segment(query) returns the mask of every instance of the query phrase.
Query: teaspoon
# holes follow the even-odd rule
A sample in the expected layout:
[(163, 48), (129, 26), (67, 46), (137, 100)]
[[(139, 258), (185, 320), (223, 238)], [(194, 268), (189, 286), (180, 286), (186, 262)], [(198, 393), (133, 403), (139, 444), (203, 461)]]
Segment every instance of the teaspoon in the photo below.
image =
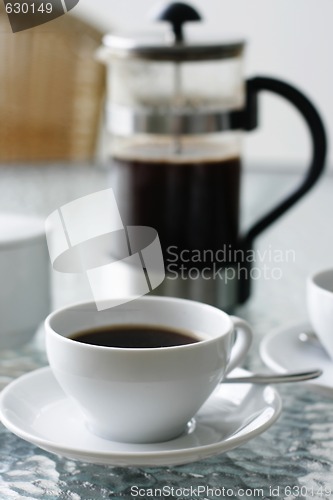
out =
[(309, 380), (317, 378), (322, 375), (322, 370), (315, 370), (300, 372), (291, 372), (280, 374), (254, 374), (249, 376), (241, 377), (228, 377), (223, 380), (222, 383), (238, 383), (261, 384), (272, 384), (292, 382), (296, 382)]

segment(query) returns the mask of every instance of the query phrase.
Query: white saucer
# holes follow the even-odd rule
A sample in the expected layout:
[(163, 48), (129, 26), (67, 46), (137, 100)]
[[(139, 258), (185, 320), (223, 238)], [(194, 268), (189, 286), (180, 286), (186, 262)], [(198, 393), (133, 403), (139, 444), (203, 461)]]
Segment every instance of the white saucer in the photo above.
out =
[[(90, 433), (86, 428), (76, 404), (66, 396), (56, 381), (49, 366), (29, 373), (10, 383), (0, 394), (0, 417), (4, 425), (11, 431), (20, 437), (48, 451), (70, 458), (93, 463), (126, 466), (139, 466), (178, 465), (203, 459), (210, 456), (219, 454), (243, 444), (265, 431), (276, 421), (281, 411), (281, 400), (274, 388), (255, 386), (250, 384), (220, 385), (195, 417), (184, 434), (173, 440), (167, 442), (150, 444), (128, 444), (105, 440)], [(245, 370), (235, 369), (233, 375), (249, 374)]]
[(319, 343), (315, 345), (310, 342), (304, 342), (299, 339), (300, 332), (311, 332), (311, 326), (307, 323), (296, 324), (281, 328), (274, 331), (265, 337), (260, 346), (260, 354), (264, 362), (267, 366), (275, 371), (281, 372), (288, 371), (294, 371), (314, 368), (323, 370), (323, 375), (312, 381), (306, 382), (307, 385), (318, 392), (331, 397), (333, 396), (333, 363), (326, 352)]

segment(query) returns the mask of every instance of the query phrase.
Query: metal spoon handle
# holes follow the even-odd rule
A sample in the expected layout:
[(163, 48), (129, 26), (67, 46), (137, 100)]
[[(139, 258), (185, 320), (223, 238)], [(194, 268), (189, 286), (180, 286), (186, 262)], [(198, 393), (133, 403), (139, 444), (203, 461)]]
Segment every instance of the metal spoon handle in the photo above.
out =
[(313, 379), (317, 378), (322, 375), (322, 370), (314, 370), (302, 372), (290, 372), (282, 374), (256, 374), (246, 377), (228, 377), (224, 379), (222, 383), (239, 383), (262, 384), (271, 384), (293, 382), (304, 381)]

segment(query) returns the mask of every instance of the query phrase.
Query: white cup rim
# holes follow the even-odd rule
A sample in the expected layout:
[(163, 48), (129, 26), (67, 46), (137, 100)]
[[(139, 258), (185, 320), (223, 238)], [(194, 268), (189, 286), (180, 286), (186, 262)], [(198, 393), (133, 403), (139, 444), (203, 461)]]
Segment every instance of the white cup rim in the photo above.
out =
[(212, 310), (219, 313), (228, 324), (228, 328), (219, 334), (206, 339), (201, 339), (197, 342), (186, 344), (172, 346), (151, 348), (133, 348), (115, 347), (98, 345), (81, 343), (56, 331), (52, 325), (52, 321), (58, 316), (62, 314), (80, 307), (96, 307), (95, 301), (81, 301), (65, 306), (54, 311), (47, 316), (45, 320), (45, 326), (47, 333), (57, 338), (70, 345), (74, 345), (82, 349), (87, 349), (95, 351), (102, 351), (132, 353), (141, 353), (143, 354), (159, 352), (159, 353), (177, 349), (186, 350), (197, 349), (201, 346), (213, 343), (230, 334), (230, 331), (234, 328), (233, 323), (229, 315), (225, 312), (215, 307), (208, 304), (196, 301), (174, 297), (152, 296), (145, 296), (134, 300), (139, 301), (143, 301), (175, 303), (190, 303), (201, 307), (208, 310)]
[(331, 284), (333, 281), (333, 270), (331, 267), (330, 269), (326, 269), (319, 271), (318, 271), (312, 275), (308, 278), (308, 282), (310, 285), (315, 287), (325, 293), (331, 296), (333, 295), (333, 288), (329, 289), (323, 282), (323, 278), (328, 279), (326, 278), (331, 278)]

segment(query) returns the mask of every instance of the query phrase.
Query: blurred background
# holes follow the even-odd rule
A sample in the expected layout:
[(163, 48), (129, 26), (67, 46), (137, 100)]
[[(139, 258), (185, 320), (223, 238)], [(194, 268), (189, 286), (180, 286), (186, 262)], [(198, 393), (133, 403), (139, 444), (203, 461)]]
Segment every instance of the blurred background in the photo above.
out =
[[(333, 77), (331, 59), (331, 49), (333, 45), (332, 21), (333, 17), (333, 0), (275, 0), (268, 2), (264, 0), (197, 0), (191, 3), (203, 14), (207, 33), (212, 32), (220, 36), (244, 38), (247, 42), (245, 73), (248, 77), (263, 74), (277, 77), (292, 83), (307, 94), (313, 101), (321, 113), (328, 130), (333, 130), (333, 100), (332, 95)], [(246, 136), (244, 144), (247, 162), (267, 168), (302, 168), (309, 154), (309, 145), (306, 129), (296, 112), (288, 105), (278, 98), (268, 95), (262, 97), (260, 130)], [(103, 31), (128, 27), (135, 28), (147, 26), (153, 9), (164, 3), (154, 0), (80, 0), (78, 6), (73, 10), (73, 14), (92, 23)], [(330, 151), (328, 165), (333, 168), (333, 153)]]
[[(105, 78), (103, 66), (92, 59), (104, 33), (121, 29), (143, 29), (149, 25), (154, 10), (165, 3), (157, 0), (81, 0), (70, 13), (40, 27), (13, 34), (2, 6), (1, 16), (0, 79), (3, 90), (0, 95), (0, 108), (2, 119), (0, 127), (0, 161), (71, 160), (91, 159), (100, 145), (100, 132), (102, 128)], [(332, 69), (331, 62), (333, 4), (332, 0), (283, 0), (268, 2), (264, 0), (209, 0), (201, 1), (192, 2), (204, 19), (204, 30), (209, 34), (216, 34), (217, 38), (241, 38), (247, 41), (244, 72), (247, 77), (263, 74), (276, 77), (293, 84), (310, 97), (320, 112), (329, 131), (333, 129)], [(296, 111), (281, 99), (264, 93), (261, 99), (260, 129), (244, 137), (244, 155), (247, 164), (274, 169), (303, 169), (310, 149), (306, 128)], [(333, 153), (329, 152), (328, 167), (333, 168)]]
[[(170, 188), (169, 179), (161, 182), (128, 164), (118, 170), (109, 156), (105, 168), (95, 168), (104, 163), (102, 145), (105, 140), (106, 66), (97, 60), (96, 54), (105, 33), (120, 31), (143, 31), (153, 24), (153, 14), (166, 3), (158, 0), (81, 0), (69, 13), (35, 28), (13, 33), (2, 2), (0, 2), (0, 205), (1, 211), (46, 217), (54, 210), (75, 199), (110, 186), (114, 189), (126, 225), (146, 225), (158, 228), (160, 234), (164, 219), (170, 218), (170, 228), (188, 227), (177, 211), (177, 203), (190, 197), (192, 192), (202, 194), (203, 211), (195, 200), (190, 221), (194, 229), (190, 235), (219, 234), (221, 217), (232, 238), (226, 237), (226, 243), (242, 239), (252, 225), (263, 217), (300, 183), (309, 164), (311, 144), (305, 122), (288, 102), (265, 92), (261, 93), (259, 107), (260, 113), (259, 127), (251, 133), (241, 133), (243, 140), (244, 175), (238, 181), (238, 162), (231, 170), (230, 178), (213, 180), (207, 189), (200, 169), (183, 182), (177, 196), (164, 198), (164, 194), (151, 195), (157, 189)], [(333, 0), (277, 0), (269, 2), (265, 0), (193, 0), (192, 5), (203, 15), (203, 34), (218, 40), (239, 39), (247, 41), (243, 71), (245, 79), (260, 75), (271, 76), (290, 83), (308, 96), (323, 118), (329, 141), (333, 125), (333, 100), (331, 93), (333, 78), (331, 59)], [(303, 292), (303, 276), (324, 263), (331, 266), (332, 242), (326, 219), (330, 213), (332, 176), (326, 175), (310, 194), (289, 210), (288, 214), (261, 234), (255, 240), (265, 248), (300, 248), (296, 263), (285, 263), (295, 272), (299, 270), (298, 290)], [(58, 275), (56, 289), (62, 291), (54, 300), (53, 305), (61, 305), (72, 300), (74, 284), (84, 298), (89, 289), (78, 276)], [(137, 74), (133, 71), (134, 78), (118, 78), (118, 91), (135, 81)], [(275, 282), (266, 280), (266, 287), (270, 285), (270, 294), (283, 302)], [(282, 280), (288, 290), (294, 275), (287, 269)], [(150, 85), (148, 72), (148, 86), (145, 80), (144, 90), (149, 98), (158, 83)], [(333, 153), (329, 149), (327, 171), (333, 173)], [(185, 28), (189, 33), (197, 27), (189, 23)], [(206, 220), (213, 221), (211, 230), (207, 231)], [(299, 294), (299, 304), (303, 307), (303, 295)], [(198, 212), (202, 220), (198, 231)], [(157, 74), (159, 85), (164, 77)], [(263, 286), (260, 293), (265, 294), (267, 289)], [(116, 142), (112, 136), (112, 150)], [(205, 212), (212, 209), (212, 217)], [(157, 172), (163, 171), (162, 163)]]

